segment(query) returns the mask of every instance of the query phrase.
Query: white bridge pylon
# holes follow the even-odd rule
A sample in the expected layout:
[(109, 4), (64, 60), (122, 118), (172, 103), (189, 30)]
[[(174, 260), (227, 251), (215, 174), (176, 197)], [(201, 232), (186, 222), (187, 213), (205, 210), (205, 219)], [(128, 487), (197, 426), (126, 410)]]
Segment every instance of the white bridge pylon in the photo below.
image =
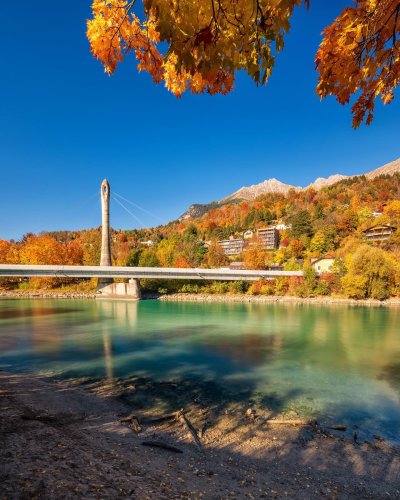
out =
[(235, 281), (255, 281), (263, 279), (273, 279), (277, 277), (303, 276), (303, 271), (245, 270), (215, 269), (189, 268), (173, 268), (139, 267), (97, 266), (74, 266), (52, 265), (26, 265), (0, 264), (0, 276), (7, 277), (43, 277), (66, 278), (100, 278), (155, 279), (171, 279)]

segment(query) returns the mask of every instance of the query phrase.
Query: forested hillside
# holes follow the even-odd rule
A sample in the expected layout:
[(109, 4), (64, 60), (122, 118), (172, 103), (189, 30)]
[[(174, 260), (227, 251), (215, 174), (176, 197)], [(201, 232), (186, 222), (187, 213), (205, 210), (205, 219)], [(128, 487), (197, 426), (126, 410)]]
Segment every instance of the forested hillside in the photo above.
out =
[[(364, 176), (349, 178), (317, 191), (311, 188), (304, 191), (290, 191), (287, 195), (277, 194), (264, 195), (253, 201), (244, 201), (215, 208), (198, 218), (172, 222), (164, 226), (143, 230), (112, 230), (113, 265), (184, 267), (219, 267), (229, 265), (229, 260), (217, 242), (232, 236), (241, 237), (244, 231), (279, 223), (287, 225), (288, 229), (280, 231), (280, 247), (274, 250), (266, 250), (253, 246), (234, 258), (250, 269), (265, 268), (273, 264), (282, 266), (287, 270), (305, 269), (304, 278), (279, 279), (274, 282), (262, 282), (249, 285), (245, 283), (188, 284), (176, 283), (146, 283), (152, 288), (165, 290), (173, 288), (183, 291), (238, 292), (273, 294), (277, 293), (305, 296), (337, 294), (357, 298), (372, 297), (381, 299), (400, 293), (399, 263), (400, 259), (400, 174), (369, 179)], [(18, 242), (0, 240), (0, 263), (98, 265), (100, 256), (100, 228), (73, 232), (61, 231), (37, 235), (27, 234)], [(363, 231), (380, 224), (388, 224), (396, 229), (390, 239), (374, 244), (366, 241)], [(311, 259), (326, 256), (336, 259), (331, 273), (327, 273), (318, 278), (311, 264)], [(37, 279), (27, 284), (3, 282), (3, 286), (55, 286), (54, 281)]]

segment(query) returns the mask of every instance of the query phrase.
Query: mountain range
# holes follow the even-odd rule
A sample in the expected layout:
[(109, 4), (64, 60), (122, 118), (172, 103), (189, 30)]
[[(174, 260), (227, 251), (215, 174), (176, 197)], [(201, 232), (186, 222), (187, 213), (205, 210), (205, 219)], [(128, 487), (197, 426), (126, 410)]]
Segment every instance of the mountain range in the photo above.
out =
[(316, 190), (332, 185), (342, 180), (363, 175), (369, 180), (382, 175), (392, 175), (396, 173), (400, 173), (400, 158), (367, 173), (349, 176), (338, 174), (331, 175), (327, 178), (319, 177), (312, 183), (305, 187), (295, 186), (281, 182), (275, 178), (268, 179), (258, 184), (242, 187), (235, 192), (218, 201), (206, 204), (192, 204), (189, 208), (178, 220), (184, 220), (191, 217), (194, 218), (199, 217), (211, 209), (216, 208), (223, 205), (242, 200), (246, 200), (251, 201), (262, 195), (270, 193), (277, 193), (286, 194), (291, 190), (300, 191), (312, 188)]

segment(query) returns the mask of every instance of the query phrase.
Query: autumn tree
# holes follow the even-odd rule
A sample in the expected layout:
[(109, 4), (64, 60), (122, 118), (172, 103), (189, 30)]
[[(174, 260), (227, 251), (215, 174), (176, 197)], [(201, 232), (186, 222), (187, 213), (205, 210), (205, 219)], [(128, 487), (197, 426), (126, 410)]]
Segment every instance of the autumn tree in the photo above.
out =
[(336, 245), (337, 237), (337, 233), (335, 227), (331, 225), (324, 227), (315, 233), (315, 234), (311, 240), (310, 246), (310, 250), (318, 256), (320, 256), (326, 253), (335, 249)]
[(20, 250), (20, 260), (22, 264), (45, 265), (50, 264), (57, 265), (66, 264), (66, 246), (58, 242), (52, 237), (45, 235), (39, 236), (29, 236)]
[(305, 250), (305, 246), (303, 242), (303, 241), (295, 239), (294, 239), (290, 241), (290, 244), (287, 249), (287, 254), (286, 254), (288, 258), (301, 259), (303, 256)]
[(91, 230), (82, 231), (80, 235), (80, 239), (83, 249), (83, 264), (91, 266), (99, 265), (101, 253), (101, 234), (100, 230), (96, 229), (89, 229)]
[[(25, 237), (19, 249), (19, 260), (21, 264), (42, 265), (71, 265), (83, 263), (83, 249), (78, 242), (71, 241), (67, 244), (58, 241), (54, 238), (46, 234), (38, 236), (30, 235)], [(31, 278), (30, 281), (33, 287), (41, 288), (42, 287), (53, 287), (62, 284), (70, 283), (72, 280), (65, 278)]]
[(396, 281), (396, 273), (398, 272), (394, 259), (386, 252), (379, 248), (371, 247), (365, 244), (359, 246), (354, 253), (347, 256), (346, 261), (347, 273), (342, 279), (342, 284), (345, 292), (349, 297), (358, 298), (362, 298), (369, 297), (381, 300), (386, 299), (393, 292)]
[(380, 97), (384, 104), (390, 103), (394, 97), (394, 90), (398, 84), (400, 75), (400, 0), (355, 0), (356, 5), (345, 9), (339, 17), (328, 27), (324, 31), (324, 37), (316, 57), (316, 66), (319, 72), (318, 94), (322, 97), (329, 95), (334, 95), (340, 104), (348, 104), (352, 96), (356, 96), (356, 101), (352, 107), (353, 115), (353, 126), (357, 127), (365, 118), (367, 125), (372, 121), (376, 98)]
[[(256, 84), (266, 84), (272, 71), (276, 56), (284, 46), (284, 35), (289, 31), (291, 17), (296, 6), (310, 3), (306, 0), (214, 0), (207, 2), (199, 0), (93, 0), (92, 7), (93, 18), (87, 22), (87, 33), (93, 55), (101, 61), (107, 73), (112, 74), (118, 65), (129, 52), (133, 52), (138, 62), (138, 69), (149, 72), (155, 83), (164, 82), (165, 86), (178, 97), (188, 90), (194, 93), (225, 94), (233, 90), (236, 71), (246, 71)], [(318, 94), (323, 97), (333, 94), (342, 105), (348, 103), (353, 95), (357, 96), (353, 110), (353, 125), (358, 126), (365, 117), (368, 124), (373, 120), (374, 101), (379, 95), (385, 104), (391, 101), (400, 77), (399, 0), (355, 0), (356, 5), (345, 9), (324, 32), (324, 36), (316, 57), (316, 66), (319, 72)]]
[(394, 200), (385, 206), (384, 211), (384, 215), (388, 217), (390, 222), (391, 223), (395, 225), (399, 230), (400, 228), (400, 200)]
[(269, 259), (269, 255), (267, 251), (261, 248), (253, 246), (247, 249), (243, 253), (243, 259), (246, 269), (265, 269)]
[(11, 264), (18, 263), (18, 251), (15, 245), (5, 240), (0, 240), (0, 264)]
[(222, 248), (215, 239), (209, 244), (208, 251), (205, 258), (206, 260), (207, 267), (212, 268), (218, 268), (229, 264), (229, 259), (224, 253)]
[(107, 73), (112, 74), (127, 53), (134, 52), (138, 63), (138, 69), (148, 71), (156, 83), (163, 81), (168, 89), (178, 96), (187, 90), (196, 93), (208, 92), (225, 94), (232, 90), (236, 71), (245, 70), (255, 82), (264, 84), (268, 80), (277, 54), (283, 47), (285, 33), (290, 29), (290, 19), (295, 7), (301, 4), (304, 0), (286, 0), (282, 1), (260, 0), (249, 1), (245, 0), (213, 0), (206, 2), (199, 0), (145, 0), (141, 2), (120, 0), (94, 0), (92, 4), (93, 18), (87, 23), (87, 33), (94, 56), (102, 62)]

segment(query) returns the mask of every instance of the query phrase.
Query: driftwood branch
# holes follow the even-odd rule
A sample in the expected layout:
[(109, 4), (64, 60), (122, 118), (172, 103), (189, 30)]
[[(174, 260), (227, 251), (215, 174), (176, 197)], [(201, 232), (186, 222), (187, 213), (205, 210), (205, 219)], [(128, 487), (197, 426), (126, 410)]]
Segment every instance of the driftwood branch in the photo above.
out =
[(190, 421), (186, 416), (183, 409), (182, 409), (178, 412), (177, 416), (177, 420), (178, 420), (186, 426), (190, 432), (198, 448), (202, 451), (203, 451), (203, 447), (201, 442), (195, 429)]

